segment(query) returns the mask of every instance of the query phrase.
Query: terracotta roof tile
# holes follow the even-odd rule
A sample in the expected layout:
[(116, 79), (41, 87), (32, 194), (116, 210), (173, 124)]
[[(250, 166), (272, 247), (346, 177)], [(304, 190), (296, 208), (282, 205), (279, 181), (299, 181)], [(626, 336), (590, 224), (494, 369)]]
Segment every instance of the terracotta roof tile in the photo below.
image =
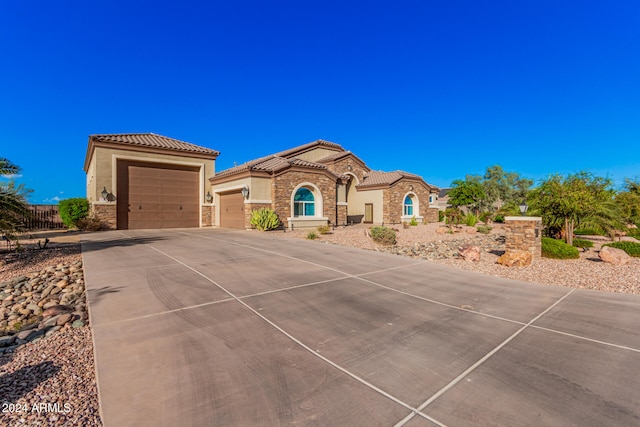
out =
[(407, 178), (422, 179), (421, 176), (398, 170), (390, 172), (378, 171), (372, 171), (366, 174), (362, 183), (358, 185), (358, 188), (373, 186), (384, 185), (390, 185), (394, 183), (403, 178)]
[(104, 134), (90, 135), (90, 139), (97, 142), (103, 142), (130, 145), (151, 148), (157, 148), (184, 152), (214, 155), (219, 155), (218, 151), (175, 139), (152, 133), (139, 133), (137, 134)]

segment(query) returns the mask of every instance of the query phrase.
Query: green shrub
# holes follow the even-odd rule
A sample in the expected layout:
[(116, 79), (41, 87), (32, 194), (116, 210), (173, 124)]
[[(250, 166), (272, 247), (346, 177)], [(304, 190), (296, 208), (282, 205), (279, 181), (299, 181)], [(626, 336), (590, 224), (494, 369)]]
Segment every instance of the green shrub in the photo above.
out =
[(418, 225), (418, 221), (416, 219), (414, 215), (409, 223), (410, 226), (416, 226)]
[(490, 226), (482, 225), (477, 227), (477, 231), (482, 234), (489, 234), (492, 229), (492, 227)]
[(370, 228), (370, 234), (372, 238), (375, 242), (380, 243), (386, 245), (395, 245), (397, 241), (396, 236), (396, 232), (392, 229), (382, 226), (378, 226)]
[(317, 229), (317, 230), (321, 235), (325, 235), (330, 233), (331, 229), (328, 225), (324, 225), (326, 226), (319, 226)]
[(573, 245), (574, 247), (585, 248), (592, 248), (595, 244), (591, 241), (583, 239), (579, 239), (575, 238), (574, 240), (573, 238)]
[(562, 259), (575, 259), (579, 258), (579, 254), (578, 250), (574, 247), (565, 243), (564, 241), (550, 238), (546, 237), (542, 237), (542, 256), (547, 258)]
[(635, 257), (640, 257), (640, 243), (623, 241), (615, 242), (608, 244), (602, 246), (609, 246), (615, 248), (624, 250), (628, 255)]
[(640, 239), (640, 228), (629, 228), (626, 230), (626, 234), (637, 239)]
[(445, 218), (445, 214), (444, 211), (439, 210), (438, 213), (438, 222), (443, 222)]
[(59, 211), (61, 219), (65, 225), (69, 228), (77, 227), (79, 221), (88, 217), (89, 211), (89, 201), (85, 198), (71, 198), (69, 199), (61, 200), (59, 203)]
[(486, 224), (492, 220), (493, 214), (490, 212), (484, 211), (486, 212), (481, 213), (478, 219), (484, 223)]
[(476, 225), (478, 221), (478, 219), (474, 214), (470, 213), (469, 213), (465, 216), (464, 220), (465, 224), (472, 227)]
[(497, 214), (493, 220), (493, 221), (497, 223), (504, 223), (505, 220), (503, 215), (499, 214), (498, 215)]
[(311, 231), (307, 234), (306, 238), (310, 240), (314, 240), (317, 239), (318, 236), (315, 231)]
[(275, 229), (280, 226), (280, 221), (276, 213), (272, 209), (266, 208), (260, 208), (262, 209), (253, 210), (251, 214), (251, 218), (250, 223), (257, 229), (261, 231), (267, 231)]

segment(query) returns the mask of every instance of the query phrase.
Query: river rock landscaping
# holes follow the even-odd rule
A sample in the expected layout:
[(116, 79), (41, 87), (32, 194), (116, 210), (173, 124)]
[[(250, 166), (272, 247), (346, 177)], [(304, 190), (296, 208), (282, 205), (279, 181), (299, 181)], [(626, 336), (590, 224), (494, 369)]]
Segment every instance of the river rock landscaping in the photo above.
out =
[(28, 246), (18, 253), (13, 252), (0, 255), (0, 425), (21, 426), (102, 426), (99, 411), (91, 332), (88, 322), (84, 277), (79, 243), (58, 245), (54, 243), (44, 251)]

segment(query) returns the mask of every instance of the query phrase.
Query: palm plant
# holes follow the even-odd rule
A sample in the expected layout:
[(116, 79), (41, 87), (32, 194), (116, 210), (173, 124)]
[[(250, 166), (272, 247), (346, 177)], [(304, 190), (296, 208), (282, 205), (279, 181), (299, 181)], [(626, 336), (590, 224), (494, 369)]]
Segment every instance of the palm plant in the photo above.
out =
[[(5, 184), (0, 182), (0, 231), (4, 235), (12, 237), (15, 232), (20, 231), (23, 227), (23, 219), (30, 214), (26, 200), (23, 194), (24, 192), (21, 186), (17, 186), (12, 182)], [(5, 158), (0, 158), (0, 175), (4, 176), (18, 173), (20, 168)]]

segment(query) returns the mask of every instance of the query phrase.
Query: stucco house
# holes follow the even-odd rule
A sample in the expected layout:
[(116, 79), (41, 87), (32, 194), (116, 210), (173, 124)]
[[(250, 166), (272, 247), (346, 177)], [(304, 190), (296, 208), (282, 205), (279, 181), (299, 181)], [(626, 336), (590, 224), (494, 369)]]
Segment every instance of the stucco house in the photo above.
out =
[[(437, 222), (437, 208), (429, 203), (440, 190), (417, 175), (401, 171), (386, 172), (370, 170), (359, 157), (335, 143), (319, 140), (247, 162), (217, 173), (214, 168), (217, 151), (154, 134), (128, 134), (124, 135), (90, 135), (85, 170), (87, 174), (87, 193), (96, 216), (107, 221), (114, 229), (216, 226), (241, 229), (250, 228), (251, 211), (265, 207), (272, 209), (277, 213), (284, 227), (291, 229), (357, 223), (396, 224), (413, 220)], [(116, 190), (110, 198), (107, 188)]]

